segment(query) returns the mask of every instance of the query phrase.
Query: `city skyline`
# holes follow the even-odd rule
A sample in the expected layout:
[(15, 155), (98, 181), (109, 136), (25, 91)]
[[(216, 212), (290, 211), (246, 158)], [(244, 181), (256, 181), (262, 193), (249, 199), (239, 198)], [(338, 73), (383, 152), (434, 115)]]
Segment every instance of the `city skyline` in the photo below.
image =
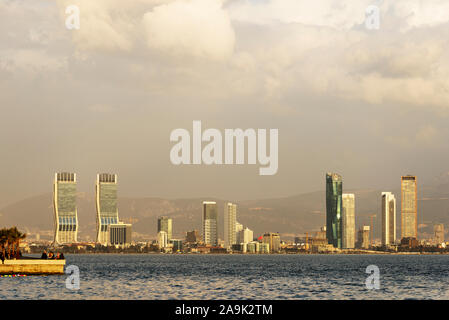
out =
[[(0, 153), (0, 296), (4, 300), (128, 300), (122, 311), (129, 314), (135, 304), (172, 318), (285, 318), (302, 311), (300, 300), (439, 300), (449, 298), (444, 284), (449, 282), (449, 149), (444, 147), (449, 138), (449, 0), (320, 0), (0, 0)], [(116, 313), (113, 308), (99, 307), (97, 311)], [(335, 314), (341, 307), (327, 309)]]
[[(109, 190), (108, 189), (109, 193), (106, 197), (109, 202), (109, 204), (113, 204), (114, 210), (117, 210), (116, 205), (117, 207), (117, 176), (113, 174), (97, 174), (97, 179), (95, 191), (96, 201), (98, 201), (101, 199), (99, 191), (101, 184), (97, 183), (100, 181), (104, 183), (109, 184), (113, 186), (113, 188)], [(77, 195), (76, 194), (76, 189), (77, 175), (70, 173), (60, 173), (58, 177), (57, 173), (55, 179), (60, 179), (61, 180), (68, 179), (73, 184), (74, 188), (71, 192), (71, 202), (75, 204), (74, 212), (76, 210), (76, 195), (73, 201), (73, 194)], [(343, 228), (345, 215), (344, 202), (345, 202), (343, 198), (349, 196), (354, 196), (350, 194), (342, 194), (342, 198), (341, 203), (342, 203), (341, 224), (341, 232), (342, 234), (341, 239), (341, 244), (342, 248), (345, 247), (344, 241), (348, 238), (348, 235), (356, 232), (348, 232), (344, 226)], [(401, 176), (401, 185), (403, 185), (404, 177), (412, 180), (413, 184), (411, 192), (412, 196), (412, 200), (416, 203), (417, 199), (416, 196), (417, 192), (416, 183), (416, 176)], [(336, 187), (338, 190), (338, 184), (343, 180), (341, 176), (337, 174), (331, 174), (327, 173), (328, 178), (329, 174), (337, 183)], [(236, 239), (238, 239), (238, 233), (243, 230), (243, 225), (239, 223), (235, 218)], [(71, 239), (74, 239), (77, 235), (79, 227), (78, 224), (78, 218), (77, 215), (75, 220), (77, 225), (69, 228), (76, 230)], [(396, 215), (392, 213), (391, 217), (394, 218), (390, 222), (390, 229), (394, 231), (395, 229), (395, 223)], [(69, 227), (63, 227), (61, 223), (57, 228), (58, 232), (55, 231), (55, 240), (58, 236), (56, 235), (59, 234), (59, 230), (61, 227), (61, 232)], [(383, 225), (385, 213), (382, 208), (381, 214), (378, 219)], [(413, 225), (416, 231), (417, 225), (417, 214), (415, 211), (415, 219), (413, 219)], [(226, 223), (222, 226), (218, 225), (218, 218), (214, 219), (217, 224), (219, 228), (223, 228), (226, 224)], [(357, 218), (357, 226), (364, 223)], [(71, 242), (74, 240), (59, 240), (59, 243), (68, 241)], [(106, 243), (103, 241), (98, 241), (98, 233), (96, 241), (100, 243)], [(384, 225), (381, 226), (381, 232), (384, 232)], [(381, 237), (381, 241), (384, 243), (383, 235), (382, 233)], [(99, 216), (98, 206), (97, 209), (97, 220)], [(389, 209), (394, 211), (395, 205)], [(260, 230), (257, 232), (263, 232), (268, 230), (266, 229), (264, 230)], [(315, 226), (314, 230), (318, 229), (319, 225)], [(412, 238), (418, 238), (416, 233)], [(387, 192), (382, 192), (383, 197)], [(67, 223), (63, 218), (61, 221)], [(404, 238), (401, 234), (401, 237), (397, 240)], [(395, 243), (393, 239), (389, 242)], [(115, 220), (110, 222), (115, 224)], [(437, 219), (435, 222), (436, 223), (440, 222)], [(221, 238), (221, 235), (219, 239), (224, 239), (227, 237)], [(227, 217), (225, 213), (223, 217)], [(401, 230), (403, 227), (401, 223)], [(98, 224), (97, 226), (97, 233), (98, 231)], [(238, 225), (240, 227), (237, 231)], [(394, 239), (394, 232), (392, 234)], [(403, 216), (402, 212), (400, 216)], [(55, 199), (56, 192), (54, 196)], [(308, 229), (311, 231), (312, 229)], [(338, 202), (338, 196), (337, 199)], [(210, 229), (213, 230), (213, 228)]]

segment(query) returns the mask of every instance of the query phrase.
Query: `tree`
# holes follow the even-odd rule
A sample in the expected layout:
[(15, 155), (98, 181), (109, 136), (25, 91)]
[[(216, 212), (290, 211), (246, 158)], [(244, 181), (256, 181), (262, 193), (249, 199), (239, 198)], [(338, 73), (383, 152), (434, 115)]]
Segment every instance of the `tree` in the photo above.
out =
[[(5, 228), (0, 230), (0, 246), (4, 257), (8, 256), (9, 257), (15, 257), (19, 254), (20, 241), (26, 238), (26, 234), (21, 232), (15, 226), (9, 229)], [(8, 255), (5, 254), (8, 253)]]

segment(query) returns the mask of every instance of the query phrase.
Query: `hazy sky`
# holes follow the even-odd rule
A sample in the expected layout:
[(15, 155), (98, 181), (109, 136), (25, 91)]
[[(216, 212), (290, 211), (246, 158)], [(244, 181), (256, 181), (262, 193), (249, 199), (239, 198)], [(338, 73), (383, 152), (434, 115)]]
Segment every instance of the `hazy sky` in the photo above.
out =
[[(79, 191), (93, 192), (96, 172), (118, 173), (120, 196), (191, 197), (218, 197), (233, 200), (283, 196), (324, 189), (325, 171), (335, 171), (343, 175), (345, 188), (399, 188), (401, 174), (415, 173), (422, 181), (449, 170), (449, 2), (445, 0), (358, 0), (310, 1), (288, 0), (99, 0), (91, 1), (0, 0), (0, 207), (24, 198), (51, 191), (54, 171), (72, 171), (78, 173)], [(192, 130), (192, 120), (201, 120), (204, 128), (279, 128), (279, 170), (275, 176), (258, 176), (259, 165), (209, 166), (174, 166), (169, 161), (170, 132), (178, 127)], [(366, 6), (377, 3), (381, 10), (380, 30), (367, 30), (364, 23)], [(69, 4), (80, 6), (80, 30), (67, 30), (65, 8)]]

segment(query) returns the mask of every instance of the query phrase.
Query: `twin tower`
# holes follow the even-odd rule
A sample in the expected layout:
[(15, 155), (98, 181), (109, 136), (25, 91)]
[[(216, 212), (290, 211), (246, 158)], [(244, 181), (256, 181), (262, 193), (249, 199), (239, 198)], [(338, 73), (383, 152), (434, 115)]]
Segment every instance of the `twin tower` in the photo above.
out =
[[(60, 245), (74, 243), (78, 242), (77, 236), (79, 228), (76, 200), (76, 187), (77, 181), (75, 173), (61, 172), (63, 173), (56, 173), (54, 179), (53, 201), (54, 209), (54, 225), (55, 229), (54, 236), (54, 244)], [(102, 174), (97, 174), (95, 189), (96, 193), (96, 242), (103, 245), (114, 244), (115, 239), (111, 239), (112, 229), (117, 228), (121, 228), (124, 224), (119, 222), (117, 202), (117, 174), (112, 174), (104, 173)]]

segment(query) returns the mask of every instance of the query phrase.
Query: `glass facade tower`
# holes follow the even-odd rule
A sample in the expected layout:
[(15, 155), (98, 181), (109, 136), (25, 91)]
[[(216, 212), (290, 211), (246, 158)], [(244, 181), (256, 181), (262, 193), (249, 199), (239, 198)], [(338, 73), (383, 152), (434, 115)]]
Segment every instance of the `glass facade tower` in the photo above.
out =
[(119, 222), (117, 202), (117, 174), (112, 174), (105, 173), (101, 174), (97, 174), (96, 185), (96, 205), (97, 215), (96, 224), (97, 228), (96, 237), (96, 242), (106, 246), (110, 240), (108, 226), (112, 224), (118, 224)]
[(216, 202), (204, 201), (203, 204), (202, 220), (203, 232), (203, 241), (205, 245), (218, 246), (217, 223), (217, 206)]
[(340, 175), (333, 173), (327, 173), (326, 176), (326, 234), (329, 245), (330, 244), (337, 248), (342, 248), (342, 189), (342, 178)]
[(55, 173), (53, 194), (54, 216), (54, 225), (55, 229), (54, 236), (54, 244), (63, 244), (76, 243), (77, 241), (78, 224), (76, 200), (76, 174), (64, 172), (62, 173)]

